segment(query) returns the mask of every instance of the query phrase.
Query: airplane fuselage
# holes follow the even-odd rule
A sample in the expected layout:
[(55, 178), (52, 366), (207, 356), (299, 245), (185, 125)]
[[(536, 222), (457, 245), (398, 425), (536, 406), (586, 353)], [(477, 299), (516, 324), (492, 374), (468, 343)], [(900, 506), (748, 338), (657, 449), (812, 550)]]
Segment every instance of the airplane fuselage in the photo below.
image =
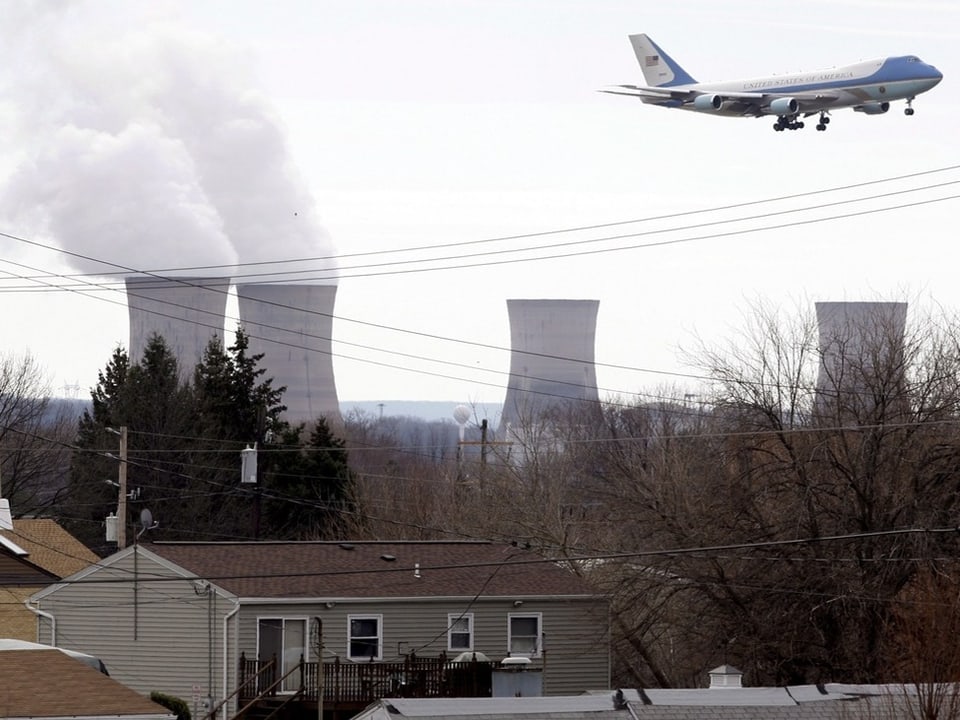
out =
[[(868, 61), (822, 70), (731, 81), (699, 83), (672, 86), (670, 90), (723, 95), (744, 95), (756, 93), (772, 97), (788, 98), (798, 94), (805, 96), (819, 94), (819, 98), (804, 98), (799, 101), (799, 110), (803, 113), (850, 107), (860, 107), (913, 97), (934, 87), (943, 76), (936, 69), (913, 56), (902, 56)], [(702, 108), (693, 103), (664, 98), (643, 97), (645, 103), (731, 117), (741, 117), (745, 115), (779, 115), (768, 105), (755, 105), (734, 99), (725, 101), (718, 107)]]

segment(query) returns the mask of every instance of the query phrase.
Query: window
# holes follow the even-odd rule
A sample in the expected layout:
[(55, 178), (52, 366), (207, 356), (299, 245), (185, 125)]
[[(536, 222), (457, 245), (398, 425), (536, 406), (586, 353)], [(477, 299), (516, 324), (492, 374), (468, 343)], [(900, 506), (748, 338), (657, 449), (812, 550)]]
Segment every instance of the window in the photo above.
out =
[(380, 660), (382, 655), (382, 638), (381, 634), (382, 622), (382, 615), (349, 615), (348, 620), (348, 657), (352, 660)]
[(473, 613), (465, 613), (463, 614), (448, 614), (448, 650), (455, 652), (471, 651), (473, 648)]
[(536, 612), (531, 614), (509, 614), (508, 619), (508, 655), (513, 656), (539, 657), (541, 650), (541, 614)]

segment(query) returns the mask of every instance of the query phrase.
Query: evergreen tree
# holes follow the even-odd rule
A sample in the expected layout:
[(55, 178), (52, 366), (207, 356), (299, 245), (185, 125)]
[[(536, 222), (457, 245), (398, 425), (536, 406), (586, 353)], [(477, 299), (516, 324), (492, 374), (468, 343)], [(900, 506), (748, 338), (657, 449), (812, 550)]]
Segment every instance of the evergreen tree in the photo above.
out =
[(226, 350), (218, 338), (212, 339), (194, 373), (194, 383), (197, 394), (198, 430), (216, 435), (221, 439), (248, 442), (261, 442), (267, 434), (283, 430), (279, 415), (287, 408), (280, 402), (285, 388), (272, 388), (272, 379), (264, 378), (266, 371), (260, 364), (263, 354), (247, 355), (249, 341), (242, 328), (237, 328), (235, 342)]
[(273, 537), (288, 539), (335, 539), (340, 537), (344, 529), (343, 514), (350, 510), (353, 477), (344, 440), (335, 436), (324, 417), (317, 420), (306, 444), (302, 443), (303, 427), (288, 430), (283, 437), (283, 445), (271, 456), (270, 471), (265, 474), (265, 494), (264, 521)]
[(194, 403), (190, 386), (181, 382), (177, 361), (161, 337), (154, 334), (148, 342), (141, 362), (131, 365), (127, 353), (121, 348), (116, 349), (106, 367), (98, 376), (98, 384), (91, 393), (92, 408), (80, 418), (76, 443), (80, 450), (75, 452), (71, 465), (69, 496), (64, 505), (64, 520), (71, 531), (86, 544), (99, 549), (104, 547), (104, 517), (118, 509), (118, 489), (110, 485), (118, 476), (119, 465), (117, 432), (125, 425), (128, 429), (127, 489), (135, 502), (127, 502), (128, 540), (141, 510), (148, 507), (159, 517), (176, 509), (167, 507), (169, 498), (182, 499), (186, 485), (182, 454), (191, 430)]
[[(152, 337), (139, 363), (131, 364), (125, 350), (116, 349), (92, 392), (92, 408), (80, 421), (71, 471), (70, 500), (62, 512), (79, 538), (91, 546), (104, 550), (103, 519), (118, 508), (117, 488), (105, 482), (118, 477), (117, 438), (108, 428), (128, 427), (128, 489), (136, 494), (128, 504), (128, 542), (141, 509), (148, 508), (161, 526), (150, 534), (151, 539), (217, 540), (244, 538), (278, 539), (311, 536), (336, 537), (339, 518), (349, 495), (352, 478), (343, 442), (334, 436), (325, 420), (319, 420), (306, 445), (301, 441), (302, 427), (292, 428), (281, 419), (283, 388), (274, 388), (260, 365), (261, 354), (248, 354), (248, 338), (239, 328), (234, 343), (226, 350), (219, 338), (212, 339), (192, 375), (193, 383), (183, 381), (177, 361), (161, 337)], [(240, 452), (257, 443), (261, 482), (255, 486), (240, 484)]]

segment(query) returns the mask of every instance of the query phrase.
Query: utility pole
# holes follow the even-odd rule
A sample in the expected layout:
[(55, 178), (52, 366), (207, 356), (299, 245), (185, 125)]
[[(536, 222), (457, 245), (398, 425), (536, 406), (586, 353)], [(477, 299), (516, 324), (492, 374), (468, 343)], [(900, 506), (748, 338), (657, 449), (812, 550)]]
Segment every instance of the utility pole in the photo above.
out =
[(317, 690), (318, 712), (317, 720), (324, 720), (324, 674), (323, 655), (324, 651), (323, 630), (323, 623), (321, 617), (315, 617), (317, 636), (317, 641), (316, 645), (317, 653)]
[(127, 501), (128, 435), (128, 429), (125, 425), (120, 428), (121, 432), (120, 439), (119, 496), (118, 510), (119, 514), (118, 539), (118, 549), (123, 549), (126, 545)]
[(120, 550), (126, 547), (127, 503), (127, 470), (128, 448), (128, 428), (124, 424), (119, 431), (110, 428), (106, 428), (108, 432), (119, 435), (120, 439), (119, 465), (118, 476), (119, 492), (117, 518), (117, 549)]
[(481, 423), (481, 455), (480, 480), (481, 491), (483, 489), (484, 483), (487, 460), (487, 440), (488, 422), (486, 418), (484, 418)]

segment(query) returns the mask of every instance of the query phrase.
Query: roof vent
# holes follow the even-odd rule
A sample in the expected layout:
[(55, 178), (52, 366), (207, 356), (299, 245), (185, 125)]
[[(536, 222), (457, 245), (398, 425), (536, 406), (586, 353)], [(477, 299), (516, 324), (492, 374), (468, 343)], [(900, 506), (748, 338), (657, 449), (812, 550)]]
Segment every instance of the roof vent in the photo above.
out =
[(710, 685), (710, 689), (735, 688), (742, 688), (742, 671), (730, 665), (724, 664), (709, 671)]
[(345, 542), (343, 543), (339, 543), (340, 548), (348, 551), (356, 549), (354, 544)]
[(381, 554), (381, 559), (388, 562), (392, 562), (396, 560), (396, 558), (394, 555), (386, 554)]

